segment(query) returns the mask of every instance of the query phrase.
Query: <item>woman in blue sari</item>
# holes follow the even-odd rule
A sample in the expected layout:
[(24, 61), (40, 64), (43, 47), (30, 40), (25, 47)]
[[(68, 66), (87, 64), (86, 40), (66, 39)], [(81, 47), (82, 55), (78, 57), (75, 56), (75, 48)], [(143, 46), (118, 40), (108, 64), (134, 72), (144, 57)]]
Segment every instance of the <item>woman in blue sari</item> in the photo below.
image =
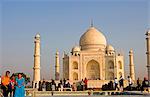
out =
[(25, 88), (24, 84), (25, 86), (25, 82), (24, 78), (23, 78), (21, 73), (19, 73), (18, 76), (18, 78), (16, 78), (16, 84), (15, 89), (15, 93), (14, 97), (24, 97), (25, 93)]

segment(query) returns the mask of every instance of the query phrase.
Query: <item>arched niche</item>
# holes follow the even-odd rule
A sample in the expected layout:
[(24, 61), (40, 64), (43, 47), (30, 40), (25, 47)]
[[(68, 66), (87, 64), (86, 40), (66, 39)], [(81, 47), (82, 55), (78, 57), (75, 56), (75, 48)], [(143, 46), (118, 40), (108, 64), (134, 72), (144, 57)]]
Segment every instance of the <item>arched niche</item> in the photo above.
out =
[(88, 79), (93, 80), (100, 79), (100, 66), (98, 62), (94, 60), (92, 60), (88, 62), (87, 65), (86, 69), (87, 73), (86, 72), (87, 78)]
[(113, 61), (109, 61), (108, 64), (108, 69), (114, 69), (114, 62)]
[(75, 60), (73, 63), (73, 67), (72, 65), (73, 69), (78, 69), (78, 64)]
[(120, 61), (118, 61), (119, 69), (122, 69), (122, 62)]
[(73, 74), (73, 80), (78, 80), (78, 75), (75, 71)]

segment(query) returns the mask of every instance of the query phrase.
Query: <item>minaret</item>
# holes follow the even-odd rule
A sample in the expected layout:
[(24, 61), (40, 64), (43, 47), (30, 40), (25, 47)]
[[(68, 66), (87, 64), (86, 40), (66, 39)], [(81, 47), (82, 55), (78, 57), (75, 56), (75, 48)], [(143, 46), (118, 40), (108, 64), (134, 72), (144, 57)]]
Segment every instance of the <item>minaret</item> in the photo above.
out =
[(146, 40), (147, 50), (146, 55), (147, 53), (147, 64), (148, 78), (149, 82), (150, 80), (150, 31), (149, 29), (146, 33)]
[(35, 43), (34, 54), (34, 61), (33, 74), (33, 88), (38, 88), (39, 85), (38, 84), (40, 80), (40, 35), (38, 34), (36, 34), (34, 42)]
[(60, 68), (59, 59), (59, 53), (57, 49), (55, 56), (55, 80), (59, 80), (60, 72), (59, 73)]
[(130, 49), (129, 54), (129, 64), (130, 72), (130, 76), (132, 80), (135, 80), (135, 73), (134, 67), (134, 63), (133, 59), (134, 61), (133, 56), (133, 51), (134, 50)]

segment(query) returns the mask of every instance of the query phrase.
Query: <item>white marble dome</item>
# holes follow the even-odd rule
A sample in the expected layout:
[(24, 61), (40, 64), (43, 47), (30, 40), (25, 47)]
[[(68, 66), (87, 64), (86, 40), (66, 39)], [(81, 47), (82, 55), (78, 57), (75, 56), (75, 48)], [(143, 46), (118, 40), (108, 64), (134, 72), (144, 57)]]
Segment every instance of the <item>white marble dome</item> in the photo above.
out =
[(75, 46), (72, 48), (72, 52), (80, 52), (80, 47), (79, 46)]
[(115, 50), (113, 46), (111, 45), (107, 45), (106, 50), (109, 51), (114, 51)]
[(107, 45), (105, 36), (101, 33), (103, 32), (98, 31), (95, 27), (91, 27), (81, 36), (79, 44), (80, 44), (82, 50), (89, 50), (90, 49), (97, 50), (101, 48), (105, 48), (106, 46)]

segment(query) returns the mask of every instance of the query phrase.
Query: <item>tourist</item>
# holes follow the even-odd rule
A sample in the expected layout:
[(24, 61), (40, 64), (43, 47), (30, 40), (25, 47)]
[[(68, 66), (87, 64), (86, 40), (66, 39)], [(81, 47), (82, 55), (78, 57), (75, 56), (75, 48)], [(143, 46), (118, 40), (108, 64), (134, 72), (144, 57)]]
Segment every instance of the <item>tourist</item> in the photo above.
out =
[(84, 90), (84, 83), (83, 78), (81, 82), (81, 88), (83, 92)]
[(1, 75), (0, 77), (0, 89), (1, 87)]
[(131, 92), (132, 88), (131, 90), (132, 86), (131, 88), (132, 84), (132, 80), (130, 76), (128, 76), (128, 91), (129, 89)]
[(4, 96), (3, 95), (1, 89), (1, 75), (0, 77), (0, 97)]
[(38, 91), (42, 91), (42, 83), (43, 82), (39, 81), (39, 86)]
[(6, 71), (5, 77), (4, 75), (2, 78), (2, 86), (1, 87), (3, 91), (3, 95), (4, 97), (8, 97), (8, 94), (10, 90), (10, 71)]
[(140, 90), (141, 85), (140, 82), (139, 77), (137, 80), (137, 90)]
[(67, 88), (70, 88), (71, 86), (69, 80), (66, 85)]
[(47, 81), (46, 81), (45, 85), (46, 83), (46, 91), (51, 91), (51, 83)]
[(61, 79), (60, 82), (58, 85), (58, 89), (59, 91), (63, 91), (63, 84)]
[(55, 91), (56, 89), (56, 84), (54, 80), (52, 80), (52, 91)]
[(113, 81), (110, 81), (108, 84), (108, 88), (109, 86), (108, 90), (113, 90), (114, 89), (113, 86)]
[(116, 77), (114, 80), (115, 88), (115, 90), (119, 90), (118, 83), (118, 81)]
[(66, 79), (64, 77), (63, 84), (64, 89), (66, 86)]
[(148, 89), (149, 86), (149, 82), (147, 78), (145, 76), (144, 79), (142, 83), (141, 91), (143, 91), (147, 89)]
[(122, 90), (123, 92), (123, 85), (124, 87), (123, 78), (121, 75), (119, 82), (121, 92)]
[(73, 91), (77, 91), (77, 88), (75, 83), (73, 83), (72, 88)]
[(84, 85), (86, 91), (87, 89), (87, 85), (88, 81), (86, 77), (84, 80)]
[(63, 91), (63, 84), (61, 84), (60, 87), (60, 91)]
[(42, 91), (46, 91), (46, 82), (44, 80), (42, 83)]
[(11, 82), (10, 80), (11, 86), (10, 93), (10, 97), (14, 97), (15, 91), (15, 76), (13, 74), (11, 77)]
[(21, 73), (18, 73), (18, 77), (16, 79), (15, 94), (14, 97), (24, 97), (25, 93), (25, 79), (23, 78)]
[[(66, 88), (70, 87), (68, 85), (69, 79), (67, 79), (65, 85)], [(69, 82), (69, 84), (70, 84), (70, 83)]]

